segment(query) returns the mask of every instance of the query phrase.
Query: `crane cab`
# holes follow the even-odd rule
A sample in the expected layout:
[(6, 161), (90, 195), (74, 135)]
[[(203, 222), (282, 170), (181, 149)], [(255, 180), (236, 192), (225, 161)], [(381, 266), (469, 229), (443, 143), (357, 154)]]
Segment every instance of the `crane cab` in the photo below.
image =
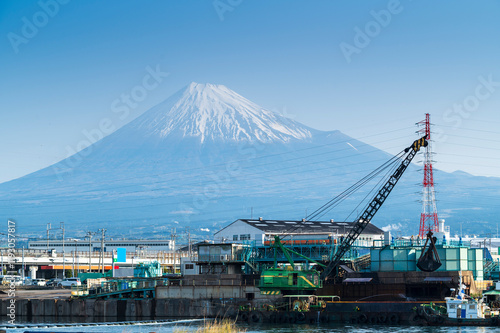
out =
[(310, 294), (317, 289), (322, 288), (322, 283), (319, 272), (315, 270), (290, 270), (278, 268), (274, 268), (272, 269), (264, 270), (261, 274), (259, 288), (262, 294), (288, 294), (292, 293), (297, 294), (303, 293)]

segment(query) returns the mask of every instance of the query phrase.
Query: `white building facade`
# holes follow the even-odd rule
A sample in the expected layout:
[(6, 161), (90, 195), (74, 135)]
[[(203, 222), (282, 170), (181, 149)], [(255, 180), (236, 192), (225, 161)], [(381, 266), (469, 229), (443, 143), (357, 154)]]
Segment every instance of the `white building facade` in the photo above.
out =
[[(274, 235), (287, 235), (287, 240), (315, 242), (338, 242), (343, 237), (349, 233), (353, 226), (354, 222), (315, 221), (265, 220), (261, 218), (256, 220), (250, 219), (239, 219), (214, 234), (214, 238), (215, 242), (228, 243), (242, 243), (255, 241), (255, 245), (262, 245), (274, 239)], [(383, 239), (384, 231), (370, 223), (357, 240), (363, 242), (370, 246), (373, 241)]]

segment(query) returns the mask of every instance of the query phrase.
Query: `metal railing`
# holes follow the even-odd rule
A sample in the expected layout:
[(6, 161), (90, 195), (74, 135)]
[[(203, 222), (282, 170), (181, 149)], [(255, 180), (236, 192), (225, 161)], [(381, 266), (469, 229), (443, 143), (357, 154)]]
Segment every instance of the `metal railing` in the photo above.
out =
[[(135, 252), (127, 252), (126, 257), (131, 259), (139, 256), (142, 258), (149, 258), (153, 259), (162, 258), (172, 259), (175, 255), (176, 258), (183, 257), (188, 257), (190, 253), (177, 251), (175, 253), (170, 251), (137, 251)], [(24, 256), (35, 257), (63, 257), (63, 252), (54, 252), (45, 250), (33, 249), (24, 249)], [(89, 257), (89, 253), (88, 251), (74, 251), (69, 245), (65, 251), (65, 257), (76, 255), (82, 257)], [(91, 258), (97, 258), (102, 256), (100, 251), (92, 251), (90, 254)], [(23, 249), (15, 249), (12, 253), (16, 256), (23, 256)], [(113, 254), (110, 252), (104, 252), (102, 254), (106, 258), (111, 258)], [(4, 256), (8, 255), (7, 254), (7, 250), (2, 250)]]
[(198, 254), (196, 261), (201, 262), (219, 262), (244, 261), (244, 256), (243, 252), (238, 254)]
[[(400, 247), (422, 247), (425, 245), (426, 239), (396, 239), (389, 242), (389, 246)], [(437, 239), (436, 244), (437, 245), (447, 246), (452, 247), (470, 247), (470, 242), (466, 241), (449, 240)], [(373, 240), (373, 247), (380, 248), (385, 246), (386, 244), (385, 240)]]
[(215, 280), (211, 279), (206, 279), (202, 280), (198, 279), (189, 279), (181, 280), (178, 282), (170, 281), (164, 286), (182, 286), (187, 287), (192, 286), (196, 287), (197, 286), (257, 286), (259, 283), (259, 279), (244, 279), (238, 278), (240, 279), (219, 279)]
[(117, 280), (110, 280), (103, 282), (99, 285), (94, 285), (89, 288), (85, 285), (77, 286), (72, 286), (71, 291), (71, 295), (77, 297), (95, 295), (107, 294), (117, 292), (126, 292), (131, 291), (135, 289), (152, 289), (159, 285), (163, 285), (168, 283), (166, 279), (146, 279), (143, 280), (139, 279), (121, 279)]

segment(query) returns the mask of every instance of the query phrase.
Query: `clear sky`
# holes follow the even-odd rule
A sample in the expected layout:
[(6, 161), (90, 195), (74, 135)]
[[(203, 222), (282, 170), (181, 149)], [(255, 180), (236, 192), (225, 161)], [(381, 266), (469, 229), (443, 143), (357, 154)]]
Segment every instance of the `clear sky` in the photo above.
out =
[[(40, 0), (36, 1), (1, 1), (0, 6), (0, 157), (0, 182), (23, 176), (67, 157), (86, 138), (85, 133), (99, 128), (103, 119), (108, 119), (115, 130), (191, 82), (223, 84), (265, 108), (273, 109), (307, 125), (322, 130), (338, 130), (390, 152), (396, 152), (416, 138), (415, 125), (429, 111), (435, 126), (434, 142), (436, 167), (448, 171), (463, 170), (476, 175), (500, 176), (500, 1), (432, 1), (428, 0), (374, 1), (211, 0), (200, 1), (115, 1)], [(128, 103), (128, 114), (116, 110), (126, 102), (123, 97), (135, 92), (137, 100)], [(156, 71), (156, 81), (144, 80)]]

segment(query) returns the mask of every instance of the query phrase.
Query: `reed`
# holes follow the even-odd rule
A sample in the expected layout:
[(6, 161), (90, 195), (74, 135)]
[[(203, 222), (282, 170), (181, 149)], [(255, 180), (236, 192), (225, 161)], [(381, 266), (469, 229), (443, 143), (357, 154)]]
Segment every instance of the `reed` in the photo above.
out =
[[(243, 332), (247, 331), (236, 327), (235, 322), (230, 320), (223, 320), (205, 321), (204, 325), (195, 331), (197, 333), (231, 333)], [(192, 331), (185, 329), (175, 329), (173, 333), (187, 333)]]

